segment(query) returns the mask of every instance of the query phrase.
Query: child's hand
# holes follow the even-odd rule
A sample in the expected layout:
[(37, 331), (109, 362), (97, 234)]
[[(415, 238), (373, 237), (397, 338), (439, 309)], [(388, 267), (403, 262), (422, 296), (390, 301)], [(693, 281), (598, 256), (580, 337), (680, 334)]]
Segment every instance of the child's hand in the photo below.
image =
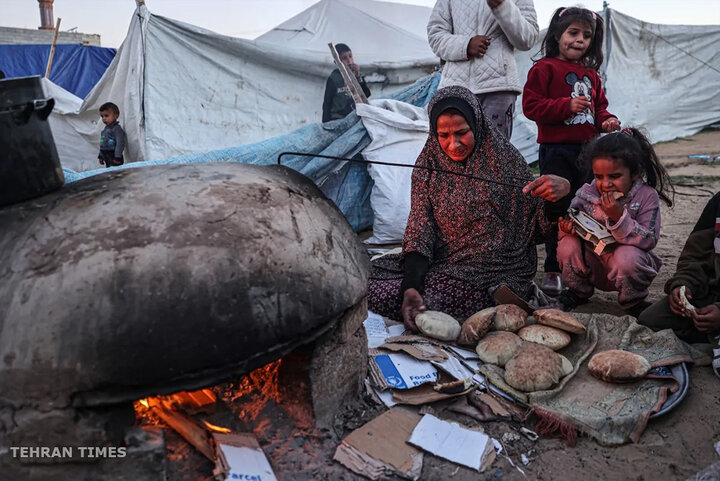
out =
[(605, 213), (613, 222), (617, 222), (624, 213), (624, 208), (613, 195), (613, 192), (603, 192), (601, 195), (601, 208)]
[(695, 326), (698, 331), (710, 333), (720, 330), (720, 308), (717, 304), (712, 304), (705, 307), (695, 309), (691, 314)]
[(579, 113), (583, 112), (591, 106), (591, 103), (587, 97), (582, 96), (576, 97), (571, 99), (570, 105), (570, 109), (572, 113)]
[(558, 228), (563, 232), (566, 234), (570, 235), (574, 235), (575, 231), (573, 225), (573, 221), (570, 219), (566, 219), (562, 217), (561, 216), (558, 220)]
[(98, 160), (100, 165), (104, 165), (104, 162), (102, 158), (100, 157), (98, 157)]
[[(678, 286), (672, 290), (668, 298), (670, 309), (673, 313), (679, 316), (687, 317), (691, 317), (690, 314), (685, 307), (681, 299), (680, 294), (680, 290), (682, 286)], [(685, 285), (685, 295), (688, 300), (692, 299), (692, 294), (689, 287)]]
[(612, 117), (607, 119), (601, 124), (601, 128), (603, 132), (611, 132), (619, 130), (621, 123), (616, 117)]
[(487, 36), (476, 35), (471, 38), (468, 44), (467, 49), (467, 54), (469, 59), (475, 57), (482, 57), (486, 52), (489, 45), (491, 41), (491, 37)]

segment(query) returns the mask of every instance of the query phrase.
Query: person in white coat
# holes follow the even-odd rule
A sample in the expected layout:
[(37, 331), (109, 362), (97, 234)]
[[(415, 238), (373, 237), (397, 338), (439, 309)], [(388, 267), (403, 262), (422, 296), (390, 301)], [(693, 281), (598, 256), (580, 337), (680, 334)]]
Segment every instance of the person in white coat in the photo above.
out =
[(514, 49), (529, 50), (536, 42), (539, 32), (533, 0), (438, 0), (431, 14), (427, 29), (430, 47), (444, 62), (439, 88), (454, 85), (464, 86), (477, 96), (488, 119), (509, 139), (512, 133), (512, 123), (517, 95), (523, 91), (514, 55)]

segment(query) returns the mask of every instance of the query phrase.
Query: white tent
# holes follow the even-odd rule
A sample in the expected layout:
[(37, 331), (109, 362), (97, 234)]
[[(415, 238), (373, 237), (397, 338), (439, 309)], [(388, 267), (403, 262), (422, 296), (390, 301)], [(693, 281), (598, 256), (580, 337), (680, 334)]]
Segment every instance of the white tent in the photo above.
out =
[[(604, 13), (606, 20), (605, 62), (601, 71), (609, 103), (608, 110), (619, 117), (623, 125), (642, 127), (649, 133), (652, 142), (661, 142), (694, 134), (709, 124), (720, 121), (720, 26), (661, 25), (644, 22), (608, 8)], [(516, 116), (512, 141), (521, 151), (529, 163), (537, 160), (536, 125), (522, 116), (521, 97), (516, 106)], [(532, 58), (539, 58), (540, 42), (545, 34), (541, 31), (540, 40), (530, 51), (516, 53), (523, 83), (532, 64)]]
[[(127, 134), (126, 161), (155, 160), (183, 154), (201, 152), (250, 143), (288, 133), (306, 124), (320, 121), (325, 80), (334, 67), (326, 42), (350, 41), (348, 37), (326, 40), (320, 34), (313, 36), (317, 43), (325, 42), (324, 51), (259, 40), (253, 41), (224, 36), (184, 23), (151, 14), (144, 5), (135, 12), (126, 38), (107, 71), (76, 113), (55, 114), (54, 124), (66, 122), (77, 132), (73, 141), (59, 152), (63, 166), (76, 170), (87, 170), (97, 166), (97, 146), (101, 129), (97, 109), (104, 102), (111, 101), (119, 105), (121, 111), (120, 122)], [(384, 90), (396, 90), (431, 72), (437, 61), (423, 39), (392, 24), (377, 20), (340, 0), (325, 0), (320, 22), (349, 29), (351, 23), (368, 38), (390, 39), (398, 48), (375, 49), (362, 64), (364, 72), (373, 73), (380, 83), (370, 84), (376, 97)], [(358, 60), (366, 50), (356, 40)]]
[[(76, 111), (56, 109), (50, 119), (63, 166), (80, 171), (96, 168), (99, 133), (103, 129), (96, 110), (104, 102), (113, 101), (121, 107), (121, 123), (128, 136), (126, 161), (153, 160), (246, 144), (289, 133), (306, 124), (319, 122), (325, 81), (333, 66), (326, 42), (348, 42), (365, 73), (375, 73), (383, 83), (370, 84), (375, 99), (383, 88), (389, 92), (421, 77), (437, 62), (422, 35), (430, 9), (368, 0), (323, 0), (254, 41), (223, 36), (191, 25), (151, 14), (143, 5), (136, 10), (126, 38), (102, 79)], [(611, 110), (625, 125), (645, 126), (654, 142), (692, 134), (720, 118), (720, 43), (720, 26), (673, 26), (649, 24), (608, 9), (610, 27), (606, 52), (606, 86)], [(537, 158), (536, 126), (523, 117), (519, 101), (512, 141), (531, 162)], [(529, 70), (540, 44), (529, 51), (516, 53), (521, 73)]]

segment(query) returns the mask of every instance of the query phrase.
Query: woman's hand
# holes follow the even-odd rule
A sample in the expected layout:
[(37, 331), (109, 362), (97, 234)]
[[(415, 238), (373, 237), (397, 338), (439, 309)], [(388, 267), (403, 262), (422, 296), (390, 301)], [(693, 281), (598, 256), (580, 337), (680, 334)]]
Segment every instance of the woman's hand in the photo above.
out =
[(576, 233), (575, 232), (572, 219), (566, 219), (562, 217), (561, 216), (558, 220), (558, 226), (559, 230), (560, 230), (566, 234), (570, 235), (574, 235)]
[(569, 194), (570, 190), (570, 182), (565, 178), (555, 175), (543, 175), (538, 178), (528, 183), (521, 191), (525, 194), (531, 193), (530, 194), (551, 202), (555, 202)]
[(601, 125), (601, 130), (604, 132), (611, 132), (619, 130), (621, 124), (619, 120), (615, 117), (611, 117), (604, 121)]
[(603, 192), (601, 195), (601, 208), (610, 219), (614, 222), (618, 222), (624, 212), (624, 208), (613, 195), (613, 192)]
[(413, 331), (418, 331), (418, 329), (414, 319), (420, 313), (426, 310), (422, 297), (416, 289), (410, 288), (404, 292), (401, 312), (406, 329)]
[(720, 330), (720, 308), (717, 304), (713, 304), (701, 308), (697, 308), (693, 311), (690, 312), (696, 329), (701, 332), (711, 333)]

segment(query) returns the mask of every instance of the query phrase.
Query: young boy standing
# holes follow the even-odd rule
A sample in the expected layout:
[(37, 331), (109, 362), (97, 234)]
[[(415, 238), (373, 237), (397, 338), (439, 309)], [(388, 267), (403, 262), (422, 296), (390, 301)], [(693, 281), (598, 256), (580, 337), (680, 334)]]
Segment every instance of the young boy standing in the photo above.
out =
[[(354, 103), (349, 91), (339, 70), (336, 68), (327, 79), (324, 97), (322, 123), (346, 117), (354, 108)], [(338, 43), (335, 47), (341, 62), (346, 65), (351, 73), (355, 75), (366, 97), (370, 97), (371, 93), (364, 79), (361, 75), (359, 66), (355, 63), (351, 49), (346, 44)]]
[(125, 143), (125, 133), (118, 121), (119, 115), (119, 108), (114, 103), (108, 102), (101, 105), (99, 110), (101, 118), (105, 126), (101, 134), (100, 141), (100, 149), (98, 159), (100, 164), (109, 167), (121, 165), (124, 163), (123, 154)]

